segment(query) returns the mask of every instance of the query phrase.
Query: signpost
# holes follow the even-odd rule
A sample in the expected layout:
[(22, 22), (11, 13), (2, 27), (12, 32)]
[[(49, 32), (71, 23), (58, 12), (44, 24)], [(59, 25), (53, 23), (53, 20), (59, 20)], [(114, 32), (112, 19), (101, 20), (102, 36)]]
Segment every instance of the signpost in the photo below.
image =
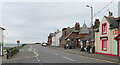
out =
[(19, 52), (19, 46), (20, 42), (21, 41), (17, 40), (18, 50)]

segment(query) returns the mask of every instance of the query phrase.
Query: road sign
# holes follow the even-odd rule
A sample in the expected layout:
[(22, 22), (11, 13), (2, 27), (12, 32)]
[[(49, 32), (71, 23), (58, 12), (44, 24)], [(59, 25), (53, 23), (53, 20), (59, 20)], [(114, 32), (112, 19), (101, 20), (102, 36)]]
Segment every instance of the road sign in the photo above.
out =
[(17, 39), (17, 43), (20, 44), (20, 41), (18, 40)]
[(117, 30), (113, 31), (113, 33), (114, 35), (119, 34), (120, 34), (120, 30)]

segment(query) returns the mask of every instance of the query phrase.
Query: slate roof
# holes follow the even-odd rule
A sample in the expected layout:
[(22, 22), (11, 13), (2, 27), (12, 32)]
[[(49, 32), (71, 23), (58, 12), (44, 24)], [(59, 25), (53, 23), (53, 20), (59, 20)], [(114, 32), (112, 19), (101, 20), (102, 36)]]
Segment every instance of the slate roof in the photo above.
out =
[[(80, 27), (80, 30), (75, 30), (75, 27), (74, 27), (69, 30), (67, 30), (67, 34), (65, 38), (63, 39), (67, 39), (69, 36), (70, 35), (75, 32), (76, 33), (82, 34), (83, 33), (89, 33), (90, 29), (88, 29), (87, 25), (84, 23), (82, 27)], [(77, 38), (79, 37), (81, 36), (77, 36)]]
[(92, 30), (88, 33), (89, 34), (85, 36), (82, 40), (83, 41), (95, 41), (95, 32), (96, 31)]
[(79, 34), (84, 33), (89, 33), (89, 30), (86, 24), (85, 25), (85, 22), (80, 30)]
[(116, 22), (118, 19), (119, 18), (109, 17), (104, 16), (110, 24), (110, 28), (117, 28), (118, 27), (118, 23)]
[[(117, 28), (118, 26), (117, 20), (119, 20), (120, 18), (120, 17), (117, 18), (104, 16), (110, 24), (110, 29)], [(97, 31), (95, 32), (99, 32), (99, 28), (95, 30)]]
[(66, 33), (66, 37), (63, 39), (67, 39), (69, 36), (70, 35), (72, 34), (70, 33), (77, 32), (76, 30), (75, 32), (75, 27), (71, 28), (65, 31), (68, 31)]
[(0, 28), (3, 30), (7, 30), (5, 28), (1, 27)]
[(52, 37), (55, 36), (55, 33), (50, 33), (48, 37)]

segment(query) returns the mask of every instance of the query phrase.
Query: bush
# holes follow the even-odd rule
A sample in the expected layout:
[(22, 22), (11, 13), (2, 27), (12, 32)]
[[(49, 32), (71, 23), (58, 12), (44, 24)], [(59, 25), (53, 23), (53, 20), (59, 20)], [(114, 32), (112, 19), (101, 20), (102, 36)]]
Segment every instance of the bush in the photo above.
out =
[(42, 44), (40, 43), (34, 43), (37, 44)]
[(81, 51), (85, 52), (84, 46), (83, 48), (82, 46)]

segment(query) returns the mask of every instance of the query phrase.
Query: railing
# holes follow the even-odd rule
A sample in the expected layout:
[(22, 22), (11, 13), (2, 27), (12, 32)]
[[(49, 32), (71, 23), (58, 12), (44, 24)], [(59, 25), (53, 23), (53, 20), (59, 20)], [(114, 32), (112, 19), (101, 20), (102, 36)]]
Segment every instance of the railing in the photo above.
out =
[(9, 53), (6, 54), (6, 58), (8, 59), (12, 58), (12, 56), (16, 54), (18, 52), (18, 48), (16, 47), (9, 49)]

